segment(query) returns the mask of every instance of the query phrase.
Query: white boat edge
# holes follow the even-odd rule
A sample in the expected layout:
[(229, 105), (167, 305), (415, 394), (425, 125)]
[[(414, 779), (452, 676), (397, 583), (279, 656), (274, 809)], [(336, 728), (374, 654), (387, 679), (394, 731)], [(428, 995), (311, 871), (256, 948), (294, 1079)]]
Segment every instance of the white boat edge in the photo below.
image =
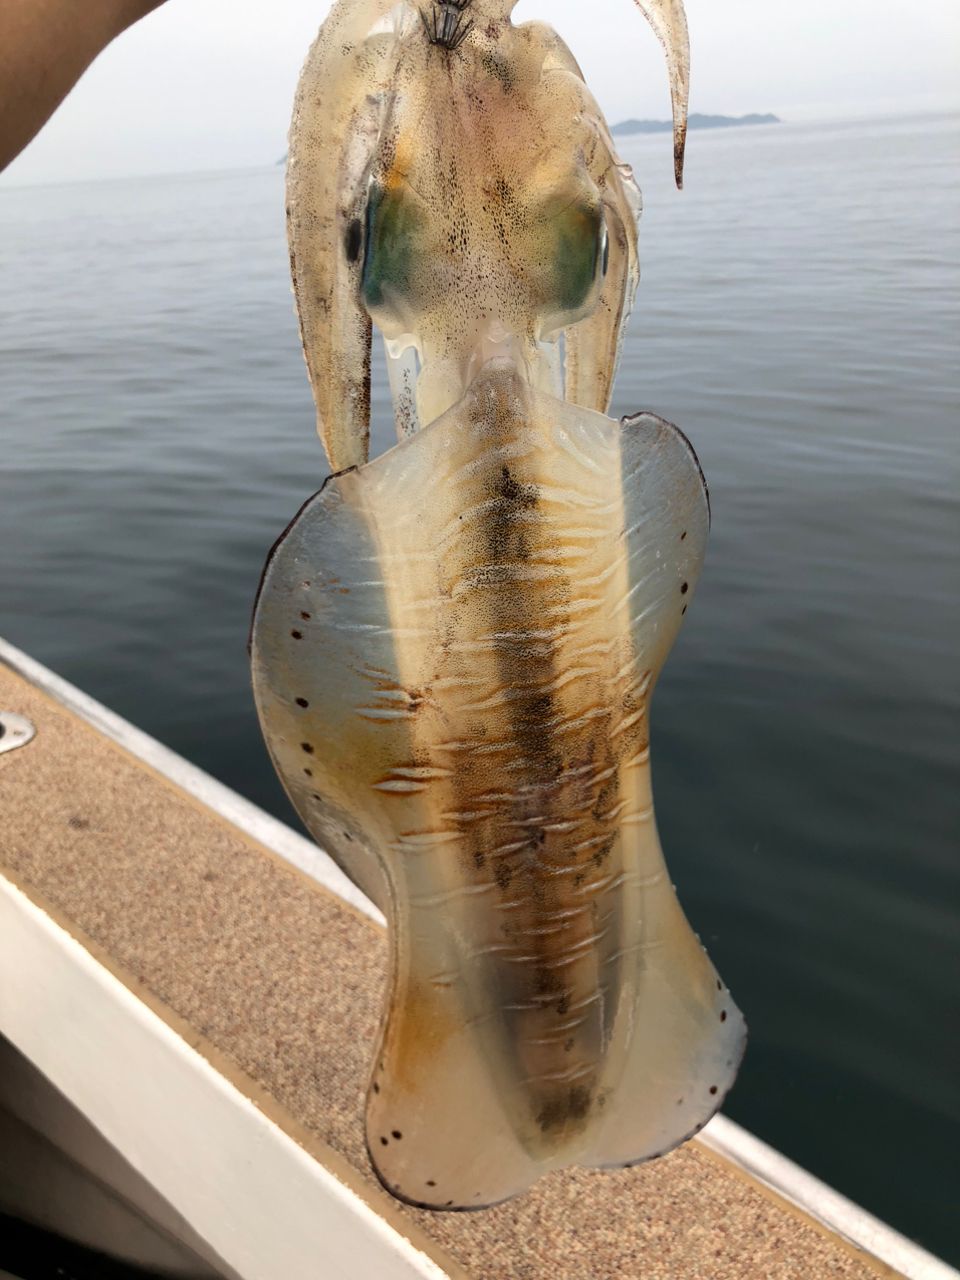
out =
[[(385, 1279), (449, 1275), (295, 1142), (21, 891), (0, 875), (0, 971), (7, 976), (0, 990), (0, 1028), (120, 1151), (138, 1150), (140, 1171), (197, 1229), (227, 1263), (252, 1279), (313, 1277), (317, 1256), (325, 1256), (331, 1280), (369, 1273)], [(318, 847), (0, 637), (0, 661), (210, 809), (380, 925), (384, 917)], [(833, 1232), (911, 1280), (960, 1280), (960, 1272), (852, 1202), (723, 1115), (716, 1115), (697, 1139)], [(104, 1087), (101, 1045), (107, 1042), (136, 1065), (125, 1091)], [(186, 1167), (177, 1158), (203, 1122), (209, 1132), (217, 1114), (224, 1140), (204, 1147), (204, 1168)], [(83, 1027), (75, 1026), (82, 1051), (67, 1058), (43, 1027), (61, 1024), (71, 1009), (84, 1009)], [(156, 1105), (155, 1083), (161, 1074), (169, 1082), (165, 1114), (182, 1129), (182, 1144), (168, 1126), (158, 1146), (146, 1118)], [(51, 1001), (56, 1015), (37, 1017), (43, 1001)]]
[[(447, 1274), (271, 1120), (66, 931), (5, 877), (0, 878), (0, 1027), (11, 1042), (55, 1085), (201, 1235), (213, 1251), (246, 1280), (315, 1280), (318, 1258), (323, 1258), (325, 1274), (336, 1280), (353, 1280), (359, 1274), (399, 1280), (441, 1280)], [(109, 1045), (113, 1071), (104, 1073), (104, 1045)]]

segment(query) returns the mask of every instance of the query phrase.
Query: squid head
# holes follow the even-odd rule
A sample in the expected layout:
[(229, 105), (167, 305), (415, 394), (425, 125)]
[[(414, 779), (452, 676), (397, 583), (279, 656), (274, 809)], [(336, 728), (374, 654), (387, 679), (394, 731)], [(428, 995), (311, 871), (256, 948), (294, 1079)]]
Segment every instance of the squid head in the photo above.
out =
[[(435, 1208), (479, 1208), (520, 1192), (542, 1173), (570, 1164), (617, 1167), (661, 1155), (704, 1125), (731, 1084), (743, 1049), (744, 1023), (678, 906), (658, 842), (650, 787), (649, 700), (694, 591), (710, 522), (706, 489), (694, 452), (678, 429), (648, 413), (617, 423), (605, 415), (637, 279), (638, 192), (569, 49), (545, 25), (512, 26), (509, 0), (338, 0), (309, 56), (296, 98), (288, 180), (289, 236), (296, 298), (321, 435), (335, 473), (301, 511), (268, 560), (254, 617), (252, 656), (257, 710), (276, 766), (306, 826), (389, 918), (391, 976), (367, 1100), (367, 1147), (382, 1182), (400, 1198)], [(640, 3), (669, 53), (678, 183), (683, 152), (688, 64), (685, 21), (679, 0)], [(370, 341), (373, 324), (384, 334), (399, 444), (368, 462)]]
[[(416, 430), (437, 405), (428, 385), (465, 373), (440, 366), (462, 360), (482, 297), (495, 298), (489, 320), (510, 326), (502, 302), (513, 294), (541, 315), (523, 314), (528, 363), (556, 365), (556, 356), (531, 357), (530, 344), (551, 333), (588, 272), (591, 249), (604, 260), (609, 279), (579, 306), (582, 322), (566, 333), (568, 400), (603, 412), (608, 405), (623, 331), (637, 286), (636, 225), (641, 201), (628, 168), (619, 164), (605, 123), (572, 54), (552, 29), (537, 23), (511, 25), (512, 0), (410, 0), (337, 0), (308, 56), (297, 91), (290, 142), (287, 212), (291, 266), (305, 355), (317, 409), (318, 429), (335, 471), (367, 460), (369, 435), (371, 315), (383, 322), (400, 432)], [(687, 28), (681, 0), (635, 0), (666, 49), (673, 110), (676, 181), (682, 180), (689, 70)], [(557, 297), (554, 279), (531, 280), (525, 298), (522, 284), (540, 261), (553, 273), (563, 264), (563, 292)], [(418, 398), (413, 385), (426, 360), (436, 361)], [(483, 269), (503, 249), (490, 277)]]

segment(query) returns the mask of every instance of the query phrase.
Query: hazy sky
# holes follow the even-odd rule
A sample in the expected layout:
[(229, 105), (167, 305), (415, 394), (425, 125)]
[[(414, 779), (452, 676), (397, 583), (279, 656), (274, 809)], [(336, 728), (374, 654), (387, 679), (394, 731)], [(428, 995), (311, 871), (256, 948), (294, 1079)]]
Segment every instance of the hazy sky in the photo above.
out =
[[(0, 179), (19, 184), (271, 163), (283, 154), (293, 92), (303, 57), (329, 5), (325, 0), (167, 0), (166, 4), (114, 43), (88, 72), (46, 128)], [(768, 110), (794, 120), (960, 109), (960, 3), (956, 0), (727, 0), (686, 0), (692, 47), (691, 110), (736, 114)], [(611, 124), (628, 116), (667, 118), (669, 109), (664, 61), (656, 39), (629, 0), (520, 0), (514, 18), (548, 20), (569, 43)]]

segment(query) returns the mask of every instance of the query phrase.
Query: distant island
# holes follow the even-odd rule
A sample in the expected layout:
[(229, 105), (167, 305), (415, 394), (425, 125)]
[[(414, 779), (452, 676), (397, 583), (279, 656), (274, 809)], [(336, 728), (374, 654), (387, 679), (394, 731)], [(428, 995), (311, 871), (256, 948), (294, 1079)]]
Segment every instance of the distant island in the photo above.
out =
[[(781, 123), (780, 118), (773, 113), (749, 114), (737, 117), (693, 113), (688, 118), (688, 128), (692, 130)], [(611, 133), (615, 135), (646, 133), (672, 132), (673, 122), (666, 120), (639, 120), (631, 119), (612, 126)]]

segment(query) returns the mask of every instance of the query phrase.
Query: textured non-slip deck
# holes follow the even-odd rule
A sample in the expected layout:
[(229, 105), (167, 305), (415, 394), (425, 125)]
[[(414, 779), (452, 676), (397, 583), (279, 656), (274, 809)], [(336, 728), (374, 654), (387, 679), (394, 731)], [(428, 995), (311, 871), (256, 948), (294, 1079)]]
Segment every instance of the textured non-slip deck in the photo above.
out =
[(850, 1247), (696, 1142), (648, 1166), (614, 1173), (569, 1171), (544, 1178), (532, 1191), (503, 1206), (473, 1214), (433, 1214), (401, 1206), (383, 1192), (370, 1169), (363, 1143), (363, 1095), (384, 980), (386, 942), (380, 929), (1, 664), (0, 706), (33, 719), (39, 732), (31, 745), (0, 757), (0, 869), (93, 949), (99, 958), (319, 1159), (350, 1180), (385, 1217), (452, 1272), (481, 1280), (622, 1280), (768, 1280), (856, 1279), (896, 1273)]

